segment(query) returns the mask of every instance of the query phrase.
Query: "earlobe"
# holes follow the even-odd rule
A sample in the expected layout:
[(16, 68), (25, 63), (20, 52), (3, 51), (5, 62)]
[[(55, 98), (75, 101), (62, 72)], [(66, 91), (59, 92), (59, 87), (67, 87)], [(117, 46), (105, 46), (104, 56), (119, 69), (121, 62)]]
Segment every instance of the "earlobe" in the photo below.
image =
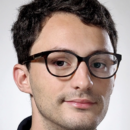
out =
[(114, 76), (114, 81), (116, 78), (116, 73)]
[(114, 76), (114, 81), (113, 88), (115, 86), (116, 74)]
[(13, 73), (14, 80), (20, 91), (27, 93), (32, 94), (30, 83), (29, 78), (29, 74), (27, 68), (23, 65), (17, 64), (14, 66)]
[(112, 94), (115, 84), (116, 75), (114, 75), (113, 81), (113, 85), (111, 89), (111, 94)]

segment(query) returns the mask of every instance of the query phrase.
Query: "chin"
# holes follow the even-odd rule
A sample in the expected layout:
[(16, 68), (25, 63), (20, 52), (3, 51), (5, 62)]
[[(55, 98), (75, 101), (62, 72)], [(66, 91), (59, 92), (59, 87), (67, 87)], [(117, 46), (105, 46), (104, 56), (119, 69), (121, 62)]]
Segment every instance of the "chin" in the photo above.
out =
[(93, 115), (89, 114), (81, 114), (77, 113), (79, 114), (74, 114), (74, 116), (71, 114), (69, 115), (59, 122), (61, 124), (65, 127), (67, 128), (65, 129), (76, 130), (95, 130), (98, 125), (99, 124), (101, 120), (99, 121), (100, 118), (95, 116), (96, 115), (91, 114)]

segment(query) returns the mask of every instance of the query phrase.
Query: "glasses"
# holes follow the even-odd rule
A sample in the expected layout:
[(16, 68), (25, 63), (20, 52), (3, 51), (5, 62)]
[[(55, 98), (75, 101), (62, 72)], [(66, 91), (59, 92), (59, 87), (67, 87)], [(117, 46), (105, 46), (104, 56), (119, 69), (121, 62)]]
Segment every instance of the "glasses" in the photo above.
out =
[(26, 64), (32, 61), (38, 61), (35, 59), (44, 58), (43, 64), (44, 62), (45, 64), (47, 69), (50, 74), (57, 77), (66, 77), (72, 75), (77, 69), (81, 62), (85, 62), (91, 75), (92, 75), (98, 78), (105, 79), (109, 78), (115, 75), (118, 69), (122, 56), (119, 54), (112, 53), (106, 52), (101, 52), (90, 55), (86, 57), (81, 57), (74, 53), (70, 51), (66, 50), (55, 50), (53, 51), (47, 51), (39, 53), (33, 55), (28, 57), (27, 60), (22, 63), (22, 64)]

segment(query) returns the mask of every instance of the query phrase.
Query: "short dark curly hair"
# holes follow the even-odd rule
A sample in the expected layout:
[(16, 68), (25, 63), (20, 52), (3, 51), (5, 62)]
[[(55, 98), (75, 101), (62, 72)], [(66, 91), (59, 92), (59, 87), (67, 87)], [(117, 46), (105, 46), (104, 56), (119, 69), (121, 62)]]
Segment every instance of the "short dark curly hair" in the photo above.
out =
[(43, 27), (43, 23), (44, 23), (47, 17), (51, 17), (52, 14), (56, 12), (64, 12), (73, 14), (79, 17), (83, 23), (91, 26), (92, 25), (99, 27), (106, 30), (110, 38), (115, 53), (116, 53), (117, 47), (117, 31), (116, 31), (114, 22), (108, 10), (100, 3), (96, 0), (34, 0), (29, 3), (20, 7), (19, 12), (18, 18), (17, 20), (12, 27), (13, 43), (17, 53), (18, 61), (20, 64), (30, 55), (30, 51), (33, 44), (39, 35)]

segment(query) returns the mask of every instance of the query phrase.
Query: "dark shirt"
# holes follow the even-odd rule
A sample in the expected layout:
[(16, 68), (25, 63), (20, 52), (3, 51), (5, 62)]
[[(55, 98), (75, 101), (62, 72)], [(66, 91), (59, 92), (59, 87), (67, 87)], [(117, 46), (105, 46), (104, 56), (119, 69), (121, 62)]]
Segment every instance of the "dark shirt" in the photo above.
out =
[(30, 130), (32, 121), (32, 116), (25, 118), (19, 125), (17, 130)]

